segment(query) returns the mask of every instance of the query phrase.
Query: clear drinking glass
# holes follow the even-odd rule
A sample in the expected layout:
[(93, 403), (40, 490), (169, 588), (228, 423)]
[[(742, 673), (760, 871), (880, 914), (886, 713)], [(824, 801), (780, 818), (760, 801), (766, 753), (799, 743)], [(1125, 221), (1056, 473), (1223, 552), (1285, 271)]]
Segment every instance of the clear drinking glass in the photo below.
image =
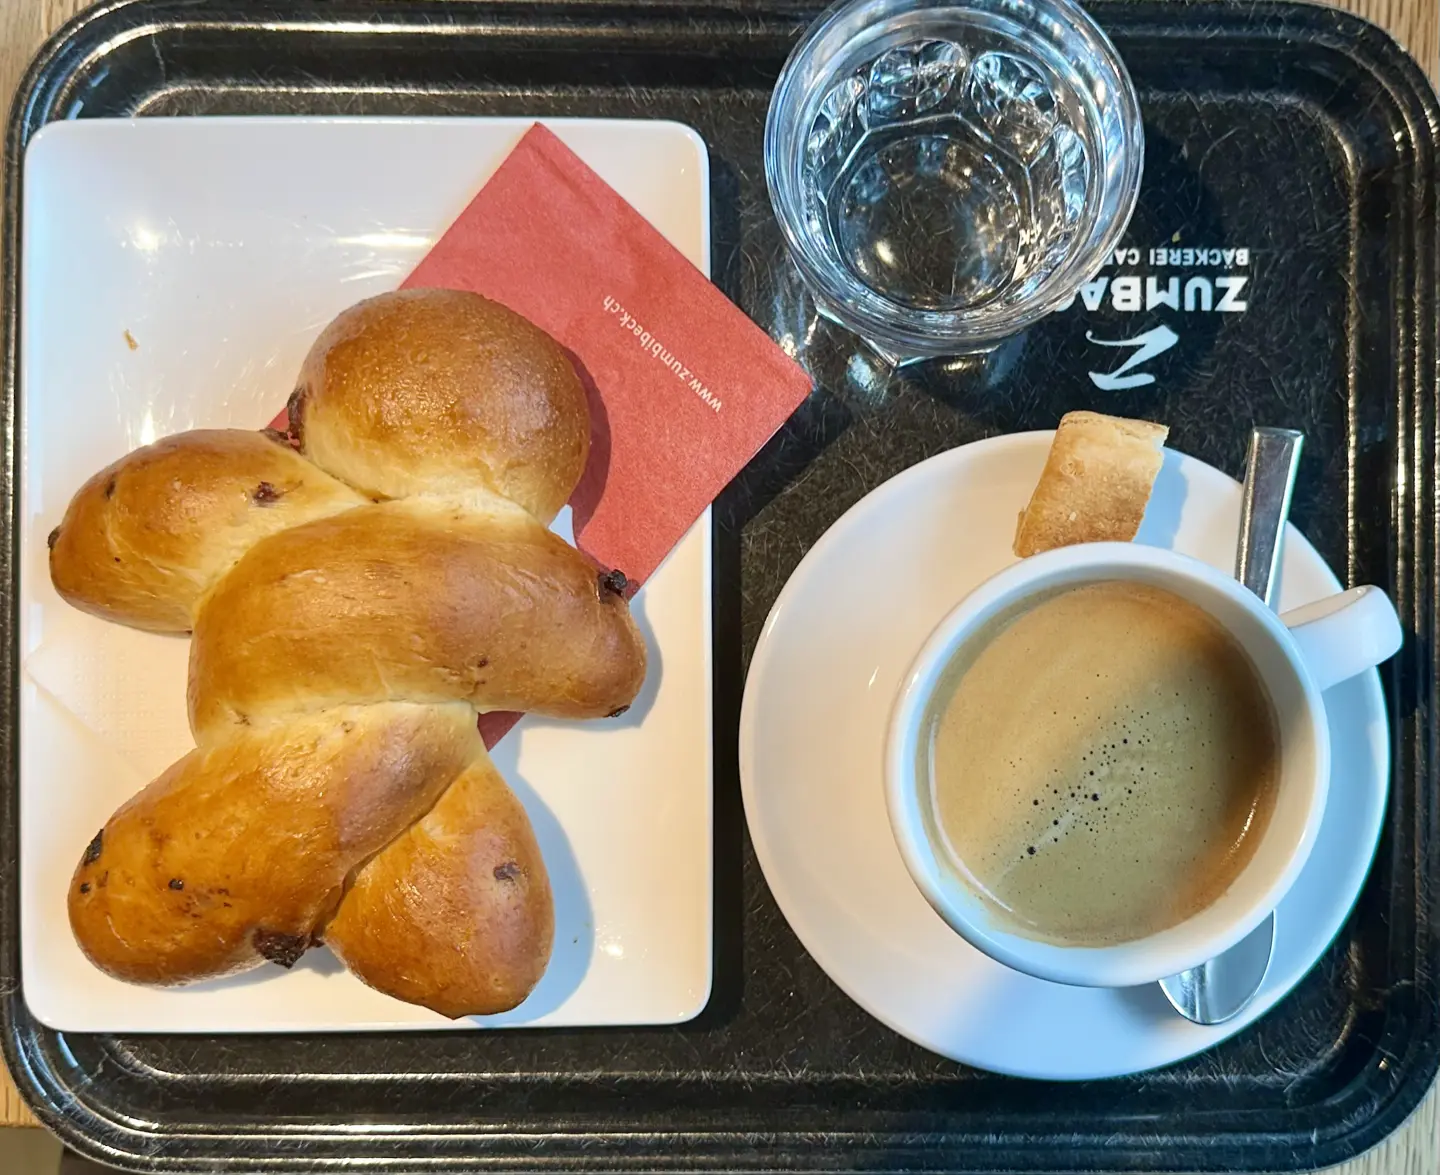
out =
[(820, 310), (893, 360), (983, 351), (1047, 314), (1094, 276), (1124, 232), (1137, 198), (1143, 159), (1143, 134), (1138, 102), (1128, 74), (1109, 39), (1072, 0), (846, 0), (823, 13), (793, 50), (771, 99), (765, 135), (765, 168), (770, 197), (788, 247)]

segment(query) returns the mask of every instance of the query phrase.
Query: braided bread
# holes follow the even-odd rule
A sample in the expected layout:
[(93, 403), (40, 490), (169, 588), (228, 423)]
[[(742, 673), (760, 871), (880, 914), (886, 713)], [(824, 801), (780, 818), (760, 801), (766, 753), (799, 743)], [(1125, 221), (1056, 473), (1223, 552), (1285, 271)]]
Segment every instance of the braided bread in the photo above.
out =
[(545, 867), (524, 809), (492, 767), (476, 727), (477, 713), (515, 709), (566, 718), (599, 718), (625, 709), (642, 685), (646, 656), (616, 573), (602, 574), (546, 528), (584, 472), (590, 429), (586, 395), (567, 356), (548, 336), (519, 316), (474, 294), (421, 289), (384, 295), (350, 308), (321, 333), (305, 361), (290, 407), (290, 432), (194, 431), (155, 442), (101, 471), (79, 490), (50, 540), (51, 579), (67, 602), (107, 619), (159, 632), (192, 633), (187, 703), (197, 747), (121, 808), (86, 848), (69, 890), (69, 917), (80, 948), (102, 970), (133, 983), (178, 984), (245, 970), (269, 960), (288, 966), (321, 937), (364, 983), (451, 1016), (500, 1012), (522, 1002), (547, 966), (554, 922)]

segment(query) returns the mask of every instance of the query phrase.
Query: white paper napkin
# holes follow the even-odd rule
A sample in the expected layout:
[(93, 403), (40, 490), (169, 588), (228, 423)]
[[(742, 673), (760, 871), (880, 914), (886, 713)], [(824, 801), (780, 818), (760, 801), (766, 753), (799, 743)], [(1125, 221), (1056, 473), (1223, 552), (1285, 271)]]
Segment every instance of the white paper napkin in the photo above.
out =
[(38, 647), (24, 661), (24, 674), (135, 775), (142, 786), (194, 747), (186, 715), (185, 693), (189, 639), (139, 632), (73, 611), (57, 609), (46, 620), (46, 630)]

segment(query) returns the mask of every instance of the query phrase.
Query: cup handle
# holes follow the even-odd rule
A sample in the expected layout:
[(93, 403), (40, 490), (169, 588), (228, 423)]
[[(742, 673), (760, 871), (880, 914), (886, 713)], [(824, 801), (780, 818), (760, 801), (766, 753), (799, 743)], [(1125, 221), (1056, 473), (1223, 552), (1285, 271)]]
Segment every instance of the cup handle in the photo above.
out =
[(1283, 613), (1280, 618), (1289, 630), (1318, 688), (1323, 691), (1387, 660), (1400, 649), (1404, 637), (1395, 607), (1382, 590), (1372, 586), (1360, 586)]

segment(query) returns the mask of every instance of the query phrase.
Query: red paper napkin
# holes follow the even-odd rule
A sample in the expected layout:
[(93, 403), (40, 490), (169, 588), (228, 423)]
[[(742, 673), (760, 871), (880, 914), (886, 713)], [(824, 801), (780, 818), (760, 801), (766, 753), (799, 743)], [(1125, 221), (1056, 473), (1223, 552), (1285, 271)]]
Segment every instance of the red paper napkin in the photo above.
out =
[[(571, 502), (577, 546), (603, 568), (619, 570), (638, 585), (646, 580), (714, 498), (801, 403), (811, 388), (809, 376), (645, 220), (546, 128), (535, 125), (403, 285), (471, 290), (507, 305), (540, 326), (569, 350), (592, 399), (592, 445), (589, 465)], [(491, 745), (514, 723), (514, 715), (486, 715), (481, 727)]]

